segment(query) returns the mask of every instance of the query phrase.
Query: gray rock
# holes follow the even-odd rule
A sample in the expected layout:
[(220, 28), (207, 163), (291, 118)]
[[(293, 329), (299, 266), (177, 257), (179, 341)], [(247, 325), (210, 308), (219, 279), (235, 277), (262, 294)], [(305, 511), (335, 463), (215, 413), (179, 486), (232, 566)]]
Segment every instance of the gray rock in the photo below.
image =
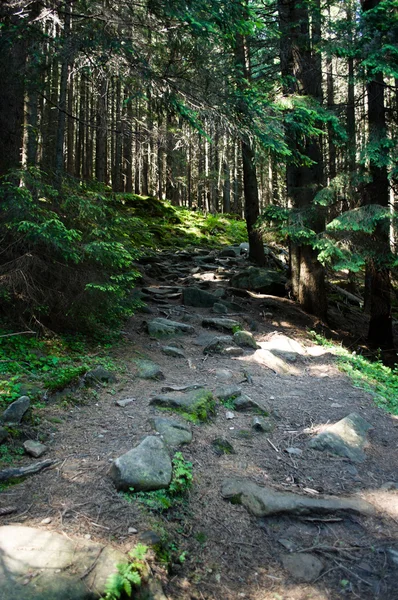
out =
[(215, 392), (215, 396), (221, 401), (225, 401), (230, 399), (234, 399), (240, 396), (242, 391), (240, 387), (236, 385), (232, 384), (227, 386), (218, 387)]
[(162, 346), (162, 351), (165, 355), (177, 358), (186, 358), (185, 353), (180, 349), (176, 347), (172, 346), (164, 346), (163, 348)]
[(218, 336), (213, 338), (208, 342), (203, 351), (204, 354), (224, 354), (226, 347), (230, 347), (233, 341), (232, 336)]
[(151, 546), (155, 546), (161, 543), (162, 541), (161, 536), (160, 538), (159, 534), (152, 530), (147, 530), (140, 533), (138, 538), (140, 542), (146, 545)]
[(163, 440), (167, 446), (173, 448), (183, 444), (189, 444), (192, 440), (192, 432), (191, 428), (188, 424), (172, 419), (160, 417), (156, 417), (150, 420), (151, 424), (157, 432), (161, 434)]
[(371, 515), (376, 514), (375, 508), (367, 502), (356, 498), (337, 497), (327, 496), (323, 498), (314, 498), (288, 492), (279, 492), (267, 486), (260, 486), (248, 480), (230, 478), (223, 481), (221, 494), (223, 498), (242, 505), (252, 514), (257, 517), (261, 517), (279, 514), (290, 514), (305, 515), (316, 513), (350, 512)]
[(8, 436), (8, 432), (5, 428), (1, 427), (0, 428), (0, 444), (1, 444), (6, 441), (6, 440)]
[(120, 407), (125, 408), (125, 407), (130, 405), (136, 401), (136, 399), (134, 398), (124, 398), (126, 399), (121, 399), (117, 400), (115, 404)]
[(221, 258), (229, 258), (227, 257), (236, 258), (240, 253), (240, 247), (238, 246), (235, 246), (231, 247), (225, 248), (220, 251), (218, 255)]
[(213, 305), (212, 309), (215, 313), (222, 314), (227, 314), (228, 312), (228, 307), (224, 304), (220, 302), (215, 302)]
[(229, 346), (224, 349), (223, 354), (227, 356), (235, 357), (239, 357), (245, 354), (242, 348), (234, 346)]
[(398, 490), (398, 483), (393, 481), (389, 481), (382, 484), (380, 489), (388, 491), (391, 491)]
[(87, 385), (92, 385), (101, 382), (112, 383), (116, 382), (116, 378), (114, 374), (110, 371), (101, 366), (99, 366), (87, 372), (84, 376), (84, 383)]
[(240, 395), (234, 402), (234, 406), (237, 411), (251, 410), (255, 410), (262, 414), (268, 414), (269, 410), (248, 396), (244, 394)]
[(276, 271), (251, 266), (230, 278), (230, 285), (236, 288), (249, 290), (271, 295), (280, 296), (282, 297), (286, 295), (286, 286), (287, 280), (284, 275)]
[[(194, 415), (197, 415), (199, 419), (206, 420), (210, 415), (205, 415), (208, 411), (212, 412), (214, 409), (214, 400), (211, 392), (205, 389), (198, 389), (186, 392), (174, 392), (158, 395), (151, 399), (150, 404), (166, 408), (175, 409)], [(199, 415), (203, 415), (203, 418)]]
[(281, 538), (277, 540), (282, 546), (290, 552), (292, 552), (297, 549), (297, 545), (292, 541), (288, 539), (282, 538)]
[(126, 491), (132, 489), (137, 492), (140, 491), (148, 491), (167, 488), (170, 483), (172, 475), (172, 464), (168, 453), (163, 442), (159, 437), (153, 436), (148, 436), (136, 447), (115, 460), (111, 468), (110, 475), (114, 482), (117, 489)]
[(202, 320), (202, 327), (209, 327), (217, 329), (223, 331), (227, 330), (228, 331), (233, 331), (235, 328), (240, 327), (240, 323), (235, 320), (227, 318), (207, 318)]
[(324, 568), (324, 564), (315, 555), (308, 553), (293, 553), (291, 554), (287, 554), (282, 557), (282, 562), (285, 569), (298, 581), (307, 582), (311, 582), (318, 578)]
[(260, 431), (266, 433), (272, 432), (275, 426), (274, 425), (270, 420), (260, 416), (254, 416), (252, 420), (252, 428), (258, 431)]
[(156, 337), (164, 337), (181, 334), (193, 334), (195, 331), (193, 326), (183, 323), (172, 321), (159, 317), (148, 322), (147, 326), (149, 335)]
[(152, 361), (143, 359), (136, 359), (135, 363), (138, 369), (138, 377), (142, 379), (146, 379), (161, 380), (165, 379), (164, 375), (162, 372), (161, 367)]
[(10, 404), (7, 408), (3, 413), (2, 418), (3, 423), (12, 423), (16, 424), (20, 423), (24, 415), (30, 406), (30, 401), (29, 397), (25, 396), (21, 396), (19, 399)]
[(238, 331), (234, 334), (233, 338), (234, 342), (239, 346), (249, 347), (255, 349), (259, 348), (259, 347), (252, 333), (251, 333), (247, 331)]
[(223, 381), (229, 381), (234, 378), (234, 374), (231, 370), (227, 369), (219, 368), (215, 370), (215, 377)]
[(48, 448), (47, 447), (47, 446), (39, 442), (32, 440), (28, 440), (24, 442), (23, 446), (25, 450), (26, 453), (34, 457), (34, 458), (38, 458), (44, 454)]
[(55, 600), (94, 600), (105, 595), (105, 584), (110, 574), (116, 571), (116, 564), (127, 562), (126, 555), (109, 546), (104, 546), (79, 538), (73, 539), (51, 531), (22, 526), (2, 526), (0, 530), (0, 594), (2, 600)]
[(290, 455), (297, 456), (301, 456), (303, 452), (301, 449), (294, 447), (287, 447), (285, 451)]
[(366, 442), (366, 434), (372, 427), (368, 422), (359, 415), (355, 413), (351, 414), (334, 424), (330, 426), (310, 441), (309, 446), (314, 449), (322, 451), (327, 451), (336, 455), (348, 458), (354, 462), (363, 462), (366, 458), (363, 448)]
[(187, 287), (183, 289), (183, 304), (189, 306), (199, 307), (206, 308), (210, 308), (219, 301), (218, 297), (208, 292), (197, 287)]

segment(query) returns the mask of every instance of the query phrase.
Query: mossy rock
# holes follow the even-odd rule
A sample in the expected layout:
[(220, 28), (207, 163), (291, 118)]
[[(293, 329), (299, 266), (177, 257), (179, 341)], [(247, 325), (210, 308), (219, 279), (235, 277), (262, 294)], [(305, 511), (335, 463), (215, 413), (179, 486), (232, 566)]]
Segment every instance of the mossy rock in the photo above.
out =
[(169, 410), (173, 410), (182, 414), (188, 419), (195, 422), (207, 422), (215, 413), (215, 401), (211, 392), (204, 389), (199, 389), (190, 391), (185, 393), (181, 392), (175, 392), (157, 395), (151, 400), (150, 404), (155, 405), (161, 408)]

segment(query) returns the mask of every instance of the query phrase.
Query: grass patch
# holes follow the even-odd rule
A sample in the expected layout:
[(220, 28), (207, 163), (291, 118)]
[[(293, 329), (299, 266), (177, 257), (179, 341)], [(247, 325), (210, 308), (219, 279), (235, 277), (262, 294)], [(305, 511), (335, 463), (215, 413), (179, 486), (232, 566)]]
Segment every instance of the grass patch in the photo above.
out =
[(364, 390), (372, 395), (377, 405), (383, 408), (393, 414), (398, 414), (398, 365), (393, 368), (384, 365), (380, 360), (372, 361), (361, 355), (350, 352), (341, 346), (338, 346), (327, 340), (322, 336), (312, 331), (311, 334), (313, 340), (319, 344), (330, 349), (336, 355), (338, 367), (349, 376), (355, 386)]
[[(54, 393), (76, 383), (81, 375), (95, 366), (102, 366), (111, 370), (121, 369), (107, 355), (110, 346), (109, 342), (93, 344), (80, 337), (68, 337), (56, 336), (49, 338), (40, 338), (35, 335), (17, 335), (6, 337), (0, 337), (0, 410), (22, 395), (28, 395), (34, 404), (47, 393)], [(12, 332), (5, 329), (0, 329), (0, 335), (6, 336)]]

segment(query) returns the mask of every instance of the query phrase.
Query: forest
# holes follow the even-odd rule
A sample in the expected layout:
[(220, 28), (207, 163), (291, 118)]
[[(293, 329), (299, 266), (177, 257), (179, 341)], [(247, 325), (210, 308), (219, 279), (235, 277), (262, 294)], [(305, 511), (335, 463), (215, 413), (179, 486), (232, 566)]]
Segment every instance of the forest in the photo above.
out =
[(328, 0), (194, 1), (49, 1), (5, 0), (0, 8), (1, 40), (0, 150), (2, 254), (0, 269), (3, 304), (11, 303), (24, 317), (55, 326), (56, 320), (83, 305), (115, 301), (115, 313), (134, 277), (132, 266), (135, 252), (145, 238), (145, 227), (127, 217), (128, 194), (166, 199), (173, 205), (213, 214), (229, 213), (246, 218), (251, 260), (264, 265), (263, 239), (270, 235), (288, 245), (292, 295), (308, 312), (327, 319), (326, 268), (363, 275), (365, 311), (370, 315), (368, 338), (372, 347), (393, 348), (391, 305), (396, 264), (397, 106), (398, 17), (396, 0), (374, 0), (334, 2)]
[(0, 596), (6, 600), (134, 599), (167, 600), (340, 600), (348, 597), (370, 600), (395, 599), (398, 556), (397, 450), (398, 373), (398, 0), (0, 0)]

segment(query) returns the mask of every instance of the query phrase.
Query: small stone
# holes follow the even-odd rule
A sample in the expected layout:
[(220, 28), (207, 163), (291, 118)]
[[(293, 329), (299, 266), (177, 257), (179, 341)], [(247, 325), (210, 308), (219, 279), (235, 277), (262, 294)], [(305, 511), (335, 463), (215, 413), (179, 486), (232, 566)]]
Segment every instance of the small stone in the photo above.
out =
[(154, 428), (162, 437), (167, 446), (173, 448), (183, 444), (189, 444), (192, 440), (192, 430), (188, 423), (179, 421), (175, 419), (160, 417), (155, 417), (149, 421)]
[(234, 339), (230, 336), (219, 336), (217, 337), (213, 337), (206, 342), (203, 352), (205, 354), (223, 354), (226, 347), (231, 345)]
[(20, 423), (24, 415), (30, 406), (30, 400), (28, 396), (21, 396), (19, 399), (10, 404), (4, 412), (3, 411), (2, 419), (4, 423)]
[(44, 525), (50, 524), (52, 521), (51, 517), (47, 517), (47, 518), (42, 519), (40, 523)]
[(129, 405), (135, 402), (137, 400), (134, 398), (127, 398), (123, 399), (117, 400), (115, 404), (120, 407), (124, 408)]
[(176, 347), (172, 346), (164, 346), (166, 347), (162, 347), (162, 351), (165, 355), (177, 358), (186, 358), (185, 353), (180, 349)]
[(290, 447), (285, 449), (285, 451), (290, 455), (301, 456), (303, 452), (301, 449), (294, 447)]
[(297, 546), (294, 542), (288, 539), (283, 538), (279, 538), (278, 541), (284, 548), (290, 552), (293, 552), (295, 549), (296, 551)]
[(318, 578), (324, 567), (323, 563), (314, 555), (309, 553), (295, 553), (293, 554), (289, 554), (282, 557), (282, 562), (284, 567), (296, 580), (306, 582), (311, 582)]
[(23, 446), (27, 454), (28, 454), (34, 457), (34, 458), (38, 458), (43, 455), (46, 451), (47, 450), (47, 446), (36, 441), (32, 440), (28, 440), (24, 442)]
[(260, 416), (254, 416), (252, 420), (252, 428), (258, 431), (264, 432), (268, 433), (273, 431), (274, 427), (274, 425), (271, 421)]
[(229, 380), (233, 378), (233, 373), (231, 370), (227, 369), (216, 369), (215, 372), (215, 377), (217, 377), (219, 379), (225, 380), (225, 381)]
[(128, 534), (137, 534), (138, 532), (138, 530), (137, 529), (133, 527), (129, 527), (128, 530)]
[(335, 402), (331, 404), (331, 407), (334, 408), (341, 408), (344, 406), (338, 403)]
[(231, 346), (225, 348), (223, 353), (228, 356), (235, 357), (239, 357), (245, 354), (242, 348), (233, 346)]
[(226, 419), (229, 420), (234, 419), (235, 416), (233, 412), (229, 411), (227, 411), (226, 414)]

